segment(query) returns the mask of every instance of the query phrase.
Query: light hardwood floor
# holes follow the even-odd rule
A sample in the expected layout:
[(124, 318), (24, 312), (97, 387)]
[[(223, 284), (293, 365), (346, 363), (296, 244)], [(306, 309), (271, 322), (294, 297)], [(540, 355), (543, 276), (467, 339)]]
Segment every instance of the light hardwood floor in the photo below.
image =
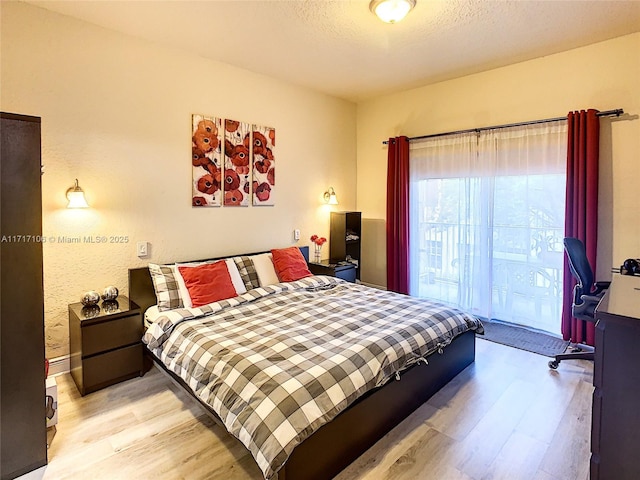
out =
[[(493, 479), (524, 480), (588, 480), (593, 364), (586, 361), (566, 361), (555, 372), (547, 369), (548, 358), (479, 339), (475, 364), (469, 367), (338, 476), (337, 480)], [(262, 479), (261, 472), (243, 445), (210, 419), (200, 405), (179, 389), (166, 375), (154, 368), (142, 377), (81, 397), (68, 373), (58, 377), (59, 422), (55, 431), (49, 430), (50, 447), (45, 479)]]

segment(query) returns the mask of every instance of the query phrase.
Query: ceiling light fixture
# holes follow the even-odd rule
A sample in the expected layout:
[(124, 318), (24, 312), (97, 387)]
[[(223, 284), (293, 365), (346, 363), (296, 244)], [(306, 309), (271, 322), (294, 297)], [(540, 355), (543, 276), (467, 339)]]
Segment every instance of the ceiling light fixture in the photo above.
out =
[(416, 0), (371, 0), (369, 7), (371, 11), (383, 21), (387, 23), (395, 23), (403, 19), (416, 5)]

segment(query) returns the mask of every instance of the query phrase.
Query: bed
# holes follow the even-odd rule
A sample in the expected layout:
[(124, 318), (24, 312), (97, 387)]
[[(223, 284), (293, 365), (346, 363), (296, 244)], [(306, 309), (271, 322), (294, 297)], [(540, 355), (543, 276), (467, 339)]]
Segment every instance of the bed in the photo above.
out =
[[(422, 301), (345, 282), (331, 277), (314, 276), (295, 281), (257, 288), (237, 297), (195, 309), (172, 310), (158, 315), (145, 334), (146, 351), (160, 369), (164, 370), (249, 449), (265, 477), (287, 480), (332, 478), (475, 360), (475, 331), (481, 331), (482, 325), (476, 319), (438, 305), (429, 306), (442, 321), (430, 323), (429, 329), (442, 333), (444, 337), (432, 340), (415, 324), (424, 314), (394, 316), (394, 312), (424, 309)], [(270, 348), (285, 343), (295, 351), (286, 354), (304, 358), (286, 370), (301, 370), (300, 375), (308, 375), (314, 367), (312, 351), (327, 349), (329, 345), (342, 345), (343, 337), (354, 337), (356, 341), (348, 361), (331, 371), (341, 372), (339, 395), (333, 387), (317, 394), (317, 404), (329, 403), (322, 415), (309, 414), (309, 403), (296, 397), (296, 408), (286, 419), (265, 427), (265, 419), (275, 417), (271, 412), (255, 420), (256, 413), (244, 413), (249, 403), (259, 410), (266, 401), (270, 406), (294, 379), (288, 377), (289, 371), (275, 374), (271, 365), (263, 371), (254, 372), (264, 358), (256, 355), (256, 345), (247, 346), (254, 336), (259, 349), (267, 341)], [(157, 303), (149, 268), (129, 269), (129, 296), (144, 311)], [(384, 334), (391, 357), (381, 361), (376, 347), (361, 348), (371, 334), (368, 330), (386, 332), (390, 321), (393, 325), (393, 334)], [(247, 382), (241, 384), (241, 388), (220, 386), (222, 373), (231, 371), (234, 377), (267, 378), (258, 389)], [(291, 428), (292, 423), (297, 428), (279, 450), (262, 444), (263, 431), (276, 431), (281, 439)], [(226, 362), (209, 363), (212, 371), (203, 372), (201, 359), (217, 356), (222, 351)], [(292, 341), (277, 341), (284, 324), (288, 336), (303, 336), (312, 331), (315, 337)], [(237, 358), (236, 351), (248, 350), (253, 354), (249, 359), (261, 358), (254, 363), (244, 358), (231, 365), (229, 358)], [(350, 370), (353, 363), (370, 373), (362, 374)], [(251, 369), (251, 373), (238, 375), (239, 364)], [(268, 391), (258, 404), (255, 400), (263, 388)], [(295, 403), (291, 396), (278, 400), (283, 404)], [(300, 417), (314, 420), (298, 427)], [(301, 252), (308, 261), (308, 247), (301, 247)], [(184, 359), (186, 350), (198, 360)], [(323, 384), (327, 377), (325, 368), (319, 383)], [(278, 405), (274, 412), (290, 411)], [(304, 416), (299, 413), (300, 405), (305, 405)], [(204, 332), (212, 338), (204, 338)]]

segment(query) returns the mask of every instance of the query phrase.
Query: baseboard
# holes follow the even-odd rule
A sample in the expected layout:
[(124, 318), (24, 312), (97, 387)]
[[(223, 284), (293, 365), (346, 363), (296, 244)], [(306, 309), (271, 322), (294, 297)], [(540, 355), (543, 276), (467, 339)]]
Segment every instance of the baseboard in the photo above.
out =
[(63, 356), (57, 357), (49, 360), (49, 375), (52, 376), (70, 372), (70, 355), (65, 355)]

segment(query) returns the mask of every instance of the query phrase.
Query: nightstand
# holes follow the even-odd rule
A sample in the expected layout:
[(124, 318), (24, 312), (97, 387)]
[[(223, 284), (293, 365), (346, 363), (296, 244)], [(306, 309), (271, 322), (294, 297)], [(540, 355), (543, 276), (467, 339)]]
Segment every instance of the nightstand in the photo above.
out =
[(116, 302), (103, 302), (93, 307), (85, 307), (80, 303), (69, 304), (70, 363), (72, 376), (81, 395), (95, 391), (105, 387), (143, 374), (143, 352), (141, 340), (143, 333), (143, 325), (139, 306), (124, 296), (119, 296)]
[(319, 262), (309, 262), (309, 270), (316, 275), (324, 275), (333, 276), (351, 282), (355, 282), (356, 278), (356, 266), (348, 263), (346, 264), (332, 263), (328, 260), (323, 260)]

